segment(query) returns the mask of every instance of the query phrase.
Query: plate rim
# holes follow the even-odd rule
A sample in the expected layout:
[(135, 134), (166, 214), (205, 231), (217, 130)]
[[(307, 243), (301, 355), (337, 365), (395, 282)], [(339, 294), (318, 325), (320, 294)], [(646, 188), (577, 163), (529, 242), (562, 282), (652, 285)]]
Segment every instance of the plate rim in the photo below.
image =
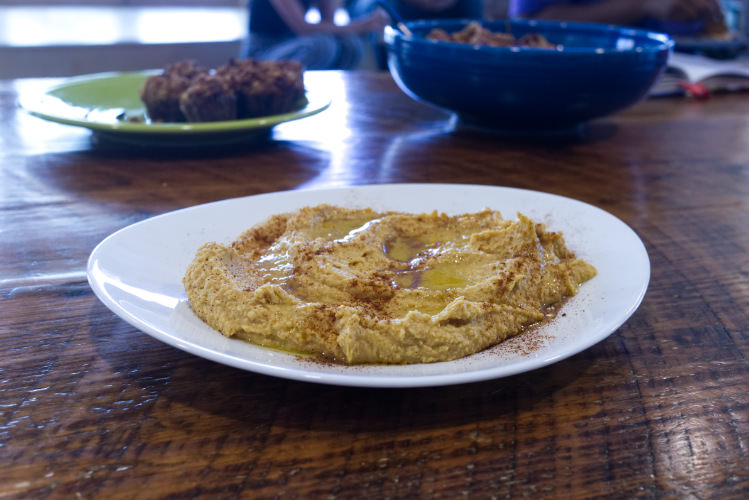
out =
[(40, 90), (22, 91), (17, 100), (18, 106), (29, 115), (56, 123), (84, 128), (98, 132), (117, 133), (139, 135), (156, 135), (160, 136), (179, 135), (217, 135), (266, 129), (282, 123), (304, 118), (317, 114), (331, 106), (332, 98), (317, 91), (305, 90), (307, 104), (298, 110), (274, 115), (237, 120), (205, 122), (161, 123), (103, 122), (68, 117), (43, 110), (45, 101), (56, 99), (66, 105), (70, 104), (54, 96), (50, 93), (75, 85), (79, 85), (98, 80), (140, 76), (146, 77), (158, 73), (159, 70), (144, 70), (140, 71), (103, 72), (64, 78), (63, 81)]
[[(584, 351), (607, 338), (629, 319), (640, 306), (647, 292), (651, 276), (650, 260), (645, 245), (634, 229), (613, 214), (591, 204), (569, 197), (542, 191), (504, 186), (471, 184), (433, 183), (393, 183), (278, 191), (212, 201), (170, 211), (130, 224), (110, 234), (98, 243), (92, 251), (87, 262), (86, 273), (89, 284), (99, 300), (116, 315), (135, 328), (168, 345), (201, 358), (246, 371), (293, 380), (339, 386), (381, 388), (410, 388), (444, 386), (478, 382), (503, 378), (543, 368)], [(135, 227), (177, 214), (223, 204), (235, 203), (250, 199), (259, 199), (270, 196), (285, 196), (302, 192), (321, 194), (328, 192), (355, 191), (374, 189), (385, 189), (399, 187), (413, 189), (436, 188), (498, 189), (545, 196), (579, 204), (612, 218), (629, 231), (639, 244), (645, 266), (642, 270), (645, 279), (639, 285), (637, 294), (628, 307), (600, 328), (596, 334), (588, 338), (576, 348), (562, 349), (559, 353), (543, 358), (538, 358), (528, 366), (518, 365), (507, 367), (499, 374), (493, 374), (497, 369), (487, 369), (457, 373), (446, 373), (409, 376), (399, 375), (363, 375), (313, 372), (297, 368), (293, 370), (278, 365), (242, 358), (234, 354), (220, 353), (185, 339), (178, 339), (146, 322), (122, 307), (107, 294), (100, 283), (93, 277), (98, 254), (115, 239)], [(355, 371), (359, 366), (335, 365)], [(237, 342), (245, 342), (237, 339), (226, 339)], [(443, 363), (453, 363), (461, 360), (454, 360)], [(259, 349), (268, 349), (260, 346), (254, 346)]]

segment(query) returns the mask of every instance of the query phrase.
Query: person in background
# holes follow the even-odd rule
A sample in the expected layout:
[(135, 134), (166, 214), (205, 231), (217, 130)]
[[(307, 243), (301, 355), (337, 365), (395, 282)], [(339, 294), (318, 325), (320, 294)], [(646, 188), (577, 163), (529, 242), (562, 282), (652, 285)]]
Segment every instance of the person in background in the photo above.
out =
[(692, 36), (716, 30), (724, 30), (723, 14), (717, 0), (510, 0), (509, 9), (509, 17), (526, 17), (542, 19), (606, 23), (633, 26), (668, 33), (675, 36)]
[(484, 7), (482, 0), (391, 0), (391, 3), (404, 20), (426, 19), (439, 18), (453, 18), (457, 19), (472, 18), (479, 18), (483, 17)]
[[(354, 69), (360, 63), (365, 54), (366, 48), (362, 35), (381, 32), (389, 19), (383, 10), (377, 8), (362, 16), (353, 18), (346, 24), (336, 24), (335, 15), (344, 7), (342, 0), (249, 0), (249, 35), (243, 56), (266, 60), (295, 60), (301, 62), (306, 69)], [(319, 22), (309, 22), (308, 14), (312, 8), (316, 8), (319, 15)]]

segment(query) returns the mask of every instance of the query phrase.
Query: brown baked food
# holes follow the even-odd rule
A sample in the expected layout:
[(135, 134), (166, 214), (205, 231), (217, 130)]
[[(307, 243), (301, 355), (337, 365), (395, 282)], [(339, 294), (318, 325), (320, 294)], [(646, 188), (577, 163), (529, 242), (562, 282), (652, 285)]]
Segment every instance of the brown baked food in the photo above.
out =
[(140, 90), (140, 96), (152, 121), (165, 122), (200, 122), (229, 120), (273, 115), (292, 111), (303, 106), (305, 96), (302, 65), (294, 61), (259, 61), (253, 59), (232, 60), (212, 72), (191, 61), (181, 61), (166, 67), (161, 74), (149, 77)]
[(187, 89), (182, 92), (179, 100), (180, 110), (188, 122), (203, 122), (233, 120), (237, 119), (237, 99), (236, 94), (227, 80), (216, 75), (203, 74), (196, 77)]
[(182, 61), (165, 67), (161, 74), (149, 77), (140, 90), (140, 97), (146, 108), (147, 114), (152, 121), (163, 122), (184, 122), (186, 119), (180, 108), (180, 98), (183, 92), (188, 89), (194, 79), (199, 75), (208, 74), (208, 70), (201, 67), (192, 61)]
[(192, 80), (201, 75), (207, 74), (209, 73), (209, 69), (202, 66), (192, 60), (183, 60), (164, 67), (163, 73), (168, 76), (175, 77), (181, 77)]
[(238, 118), (248, 118), (278, 114), (292, 111), (299, 108), (304, 97), (303, 68), (299, 62), (293, 61), (260, 61), (252, 59), (234, 60), (216, 70), (216, 75), (229, 81), (237, 94)]

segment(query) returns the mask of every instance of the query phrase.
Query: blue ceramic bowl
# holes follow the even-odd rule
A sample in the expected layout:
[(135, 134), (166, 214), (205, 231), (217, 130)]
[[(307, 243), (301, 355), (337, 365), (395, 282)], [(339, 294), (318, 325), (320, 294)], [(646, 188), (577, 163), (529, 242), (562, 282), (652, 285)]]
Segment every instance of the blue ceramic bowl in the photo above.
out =
[[(526, 20), (509, 22), (512, 32), (517, 39), (526, 33), (540, 33), (560, 48), (548, 49), (525, 47), (491, 47), (429, 40), (425, 38), (431, 29), (440, 28), (450, 33), (461, 30), (470, 20), (427, 20), (405, 23), (414, 36), (406, 35), (389, 26), (385, 31), (389, 70), (400, 88), (413, 98), (456, 113), (463, 121), (508, 130), (548, 130), (571, 128), (592, 119), (608, 115), (632, 105), (644, 97), (665, 68), (673, 42), (667, 35), (640, 30), (597, 24)], [(480, 21), (484, 27), (494, 32), (506, 32), (506, 21)]]

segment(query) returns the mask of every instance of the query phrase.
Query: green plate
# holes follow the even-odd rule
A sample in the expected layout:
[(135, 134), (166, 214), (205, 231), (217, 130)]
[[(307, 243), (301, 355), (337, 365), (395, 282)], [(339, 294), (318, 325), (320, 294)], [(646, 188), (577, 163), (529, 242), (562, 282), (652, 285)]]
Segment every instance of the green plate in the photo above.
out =
[(307, 91), (305, 102), (300, 102), (300, 109), (292, 112), (256, 118), (227, 121), (190, 123), (164, 123), (150, 122), (147, 118), (144, 107), (139, 97), (139, 90), (147, 77), (158, 72), (129, 72), (125, 73), (103, 73), (72, 78), (41, 93), (21, 94), (19, 101), (20, 106), (33, 116), (63, 124), (87, 128), (111, 140), (129, 143), (164, 144), (193, 146), (204, 143), (216, 144), (235, 141), (267, 134), (270, 128), (278, 124), (310, 116), (322, 111), (330, 105), (330, 98)]

